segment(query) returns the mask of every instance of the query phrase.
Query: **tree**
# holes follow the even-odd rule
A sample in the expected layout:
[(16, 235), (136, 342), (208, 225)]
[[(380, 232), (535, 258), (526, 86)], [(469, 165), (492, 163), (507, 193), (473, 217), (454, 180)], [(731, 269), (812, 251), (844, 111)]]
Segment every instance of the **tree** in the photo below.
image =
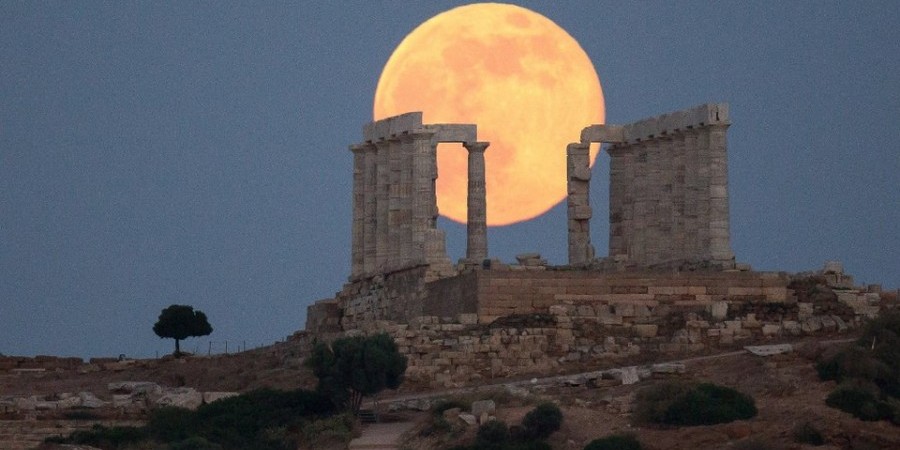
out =
[(175, 356), (180, 356), (180, 340), (190, 337), (196, 337), (209, 335), (213, 330), (207, 319), (206, 315), (202, 311), (194, 310), (192, 306), (184, 305), (172, 305), (163, 309), (153, 329), (154, 333), (163, 338), (171, 338), (175, 339)]
[(407, 364), (406, 357), (399, 353), (397, 346), (389, 335), (383, 333), (366, 337), (359, 336), (340, 338), (329, 344), (321, 341), (315, 345), (312, 354), (305, 364), (313, 370), (319, 380), (318, 387), (319, 391), (328, 394), (337, 405), (346, 407), (354, 413), (358, 412), (364, 396), (376, 394), (386, 388), (395, 389), (402, 383)]

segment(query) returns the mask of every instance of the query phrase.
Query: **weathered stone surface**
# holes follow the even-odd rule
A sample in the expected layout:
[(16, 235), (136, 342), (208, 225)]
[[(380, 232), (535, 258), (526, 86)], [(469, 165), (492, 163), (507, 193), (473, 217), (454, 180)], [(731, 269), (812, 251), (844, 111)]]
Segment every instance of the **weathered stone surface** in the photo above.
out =
[(458, 419), (466, 424), (471, 426), (473, 425), (477, 425), (478, 421), (477, 417), (472, 414), (468, 413), (461, 413), (458, 415)]
[(234, 397), (241, 394), (237, 392), (202, 392), (202, 401), (207, 404), (222, 399)]
[(769, 356), (786, 353), (789, 353), (793, 351), (793, 348), (791, 344), (779, 344), (775, 345), (751, 346), (745, 346), (744, 349), (755, 355), (760, 356)]
[(158, 394), (163, 390), (157, 383), (142, 381), (123, 381), (121, 382), (113, 382), (108, 384), (108, 391), (118, 394)]
[(95, 396), (93, 393), (85, 391), (78, 393), (78, 397), (80, 398), (81, 402), (81, 406), (85, 408), (101, 408), (107, 406), (109, 402), (104, 401)]
[(476, 416), (479, 417), (486, 413), (493, 413), (496, 409), (496, 403), (492, 400), (480, 400), (472, 403), (471, 408), (471, 413)]
[(199, 407), (203, 402), (203, 394), (192, 388), (170, 388), (165, 390), (162, 394), (155, 402), (158, 406), (168, 406), (179, 407), (193, 410)]

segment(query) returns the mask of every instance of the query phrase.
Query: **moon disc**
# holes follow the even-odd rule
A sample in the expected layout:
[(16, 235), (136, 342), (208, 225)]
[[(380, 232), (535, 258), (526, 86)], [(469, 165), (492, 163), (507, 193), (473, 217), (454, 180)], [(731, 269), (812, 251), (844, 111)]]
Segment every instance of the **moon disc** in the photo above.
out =
[[(502, 4), (473, 4), (452, 9), (435, 16), (418, 26), (396, 48), (383, 70), (374, 96), (374, 120), (413, 111), (422, 111), (425, 123), (476, 123), (480, 140), (491, 142), (485, 153), (488, 225), (506, 225), (530, 219), (546, 212), (566, 196), (566, 145), (578, 141), (582, 127), (605, 122), (605, 110), (600, 81), (588, 56), (568, 33), (546, 17), (522, 7)], [(463, 146), (446, 144), (438, 147), (437, 201), (440, 214), (454, 221), (466, 223), (467, 155)], [(595, 146), (591, 152), (591, 165), (598, 151)]]

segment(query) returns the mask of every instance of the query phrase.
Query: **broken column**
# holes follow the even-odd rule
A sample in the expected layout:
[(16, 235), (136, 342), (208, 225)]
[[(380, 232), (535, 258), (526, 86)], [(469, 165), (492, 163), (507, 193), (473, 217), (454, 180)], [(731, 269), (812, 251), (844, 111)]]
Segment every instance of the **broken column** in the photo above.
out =
[(472, 262), (480, 262), (487, 258), (486, 194), (485, 183), (485, 168), (484, 153), (489, 144), (488, 142), (465, 142), (464, 146), (468, 151), (468, 181), (467, 204), (467, 242), (466, 259)]

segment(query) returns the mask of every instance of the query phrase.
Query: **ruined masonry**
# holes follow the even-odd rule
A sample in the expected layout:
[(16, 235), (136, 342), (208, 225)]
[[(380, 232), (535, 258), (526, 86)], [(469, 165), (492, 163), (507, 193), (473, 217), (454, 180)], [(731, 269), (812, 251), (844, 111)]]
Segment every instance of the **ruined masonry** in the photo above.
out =
[(612, 144), (606, 149), (610, 157), (610, 184), (609, 205), (610, 215), (609, 258), (616, 264), (639, 268), (669, 264), (704, 263), (726, 268), (733, 268), (734, 258), (730, 245), (729, 226), (726, 132), (729, 125), (727, 104), (706, 104), (694, 108), (663, 115), (627, 125), (592, 125), (583, 130), (580, 142), (568, 146), (568, 173), (569, 263), (573, 265), (589, 264), (594, 257), (590, 241), (589, 222), (592, 215), (588, 197), (590, 176), (588, 148), (591, 142)]
[[(363, 128), (363, 142), (349, 147), (353, 154), (352, 264), (349, 280), (335, 297), (318, 301), (308, 308), (306, 328), (297, 339), (331, 339), (346, 335), (388, 332), (410, 360), (406, 378), (438, 387), (459, 386), (497, 377), (565, 373), (632, 358), (705, 352), (787, 337), (846, 331), (877, 315), (894, 293), (882, 295), (879, 286), (855, 287), (839, 263), (829, 262), (820, 273), (794, 274), (753, 271), (736, 262), (730, 246), (726, 134), (729, 124), (727, 104), (706, 104), (624, 125), (587, 125), (578, 140), (559, 152), (567, 161), (567, 205), (568, 265), (551, 267), (536, 252), (517, 255), (517, 263), (510, 264), (488, 257), (484, 153), (490, 144), (478, 141), (475, 124), (422, 124), (422, 113), (413, 112), (370, 123)], [(453, 265), (446, 254), (444, 232), (436, 227), (437, 144), (446, 142), (461, 143), (468, 153), (468, 217), (466, 257)], [(610, 157), (610, 231), (608, 256), (598, 258), (590, 241), (590, 144), (599, 142)]]
[(364, 142), (349, 147), (354, 154), (351, 282), (415, 267), (427, 267), (426, 278), (430, 280), (456, 274), (446, 254), (444, 232), (436, 228), (437, 215), (435, 181), (437, 177), (436, 151), (438, 143), (461, 143), (468, 151), (468, 236), (467, 259), (480, 262), (487, 257), (487, 249), (484, 153), (489, 143), (476, 141), (476, 125), (461, 124), (422, 125), (422, 112), (413, 112), (370, 123), (363, 129)]

